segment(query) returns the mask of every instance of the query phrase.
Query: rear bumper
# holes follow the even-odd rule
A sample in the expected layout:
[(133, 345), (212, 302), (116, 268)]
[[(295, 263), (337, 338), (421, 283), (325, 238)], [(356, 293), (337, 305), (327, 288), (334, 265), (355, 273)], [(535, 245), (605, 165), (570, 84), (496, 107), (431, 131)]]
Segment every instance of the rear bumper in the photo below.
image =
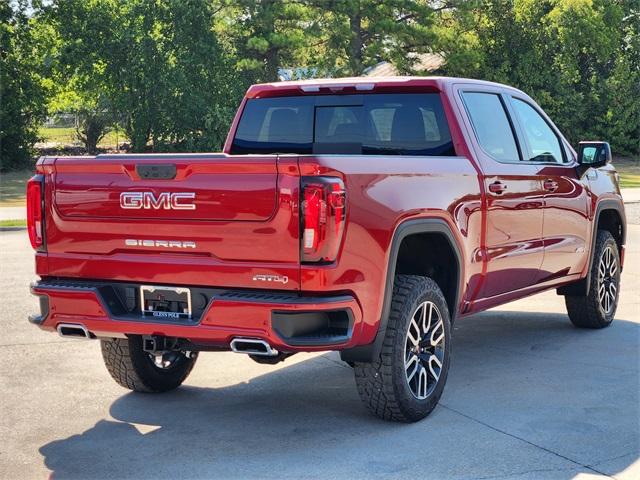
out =
[(191, 319), (176, 320), (143, 316), (130, 298), (126, 297), (127, 288), (135, 289), (140, 285), (116, 282), (61, 280), (41, 280), (31, 285), (31, 292), (40, 298), (40, 313), (29, 317), (29, 321), (47, 331), (55, 331), (59, 324), (78, 324), (83, 326), (95, 337), (115, 337), (129, 334), (156, 335), (185, 339), (193, 344), (216, 349), (227, 350), (232, 338), (243, 337), (262, 339), (282, 352), (333, 350), (340, 350), (357, 346), (362, 325), (362, 312), (356, 299), (350, 295), (316, 296), (264, 291), (216, 289), (194, 287), (191, 291), (203, 296), (202, 309)]

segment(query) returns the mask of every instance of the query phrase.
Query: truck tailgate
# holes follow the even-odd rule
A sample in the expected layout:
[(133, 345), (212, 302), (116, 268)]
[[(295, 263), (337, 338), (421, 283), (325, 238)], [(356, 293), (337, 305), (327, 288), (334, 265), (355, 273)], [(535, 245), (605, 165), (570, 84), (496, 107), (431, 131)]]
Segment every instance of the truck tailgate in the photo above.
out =
[(118, 155), (45, 159), (41, 162), (46, 174), (46, 275), (174, 284), (258, 288), (295, 289), (299, 287), (299, 226), (297, 206), (299, 183), (297, 158), (278, 159), (276, 155), (258, 156), (231, 156), (222, 154), (168, 155)]

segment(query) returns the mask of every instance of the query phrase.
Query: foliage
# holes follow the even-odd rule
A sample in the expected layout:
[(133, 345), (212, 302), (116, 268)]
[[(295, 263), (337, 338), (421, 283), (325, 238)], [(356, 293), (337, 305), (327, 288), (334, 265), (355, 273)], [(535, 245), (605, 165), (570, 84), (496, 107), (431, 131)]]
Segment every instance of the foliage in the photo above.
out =
[(337, 75), (352, 75), (359, 76), (367, 67), (371, 67), (382, 61), (392, 62), (402, 73), (412, 73), (417, 54), (431, 51), (435, 39), (432, 27), (434, 8), (429, 0), (312, 0), (311, 3), (323, 13), (317, 16), (320, 20), (320, 30), (324, 32), (324, 48), (317, 50), (316, 62), (325, 70)]
[(32, 155), (32, 147), (37, 138), (37, 128), (45, 117), (47, 89), (45, 77), (46, 53), (46, 32), (41, 31), (38, 24), (26, 14), (28, 5), (24, 1), (11, 5), (6, 1), (0, 1), (0, 169), (4, 171), (23, 167), (28, 164)]
[(308, 66), (310, 59), (310, 53), (320, 33), (320, 24), (316, 16), (320, 11), (312, 7), (311, 2), (301, 1), (259, 0), (216, 0), (214, 9), (218, 12), (216, 24), (216, 29), (225, 39), (235, 56), (237, 67), (250, 82), (273, 82), (278, 80), (278, 68), (283, 67)]
[(80, 81), (80, 76), (76, 74), (66, 75), (60, 71), (60, 65), (58, 61), (58, 68), (53, 69), (56, 79), (55, 88), (49, 103), (49, 113), (53, 115), (60, 113), (74, 113), (77, 120), (74, 137), (82, 142), (88, 154), (97, 154), (98, 144), (113, 128), (116, 122), (116, 117), (110, 103), (99, 86), (93, 85), (89, 86)]
[(110, 132), (113, 124), (110, 111), (98, 108), (93, 108), (89, 109), (78, 109), (79, 119), (79, 124), (76, 129), (76, 135), (84, 145), (88, 154), (96, 154), (98, 150), (97, 146), (104, 136)]
[(116, 118), (111, 103), (105, 94), (106, 86), (101, 76), (93, 69), (87, 72), (83, 71), (76, 59), (74, 49), (68, 47), (60, 35), (62, 30), (56, 20), (55, 10), (44, 9), (42, 22), (50, 26), (54, 32), (51, 37), (52, 41), (49, 47), (52, 67), (50, 76), (52, 81), (51, 95), (48, 106), (48, 111), (51, 116), (62, 112), (75, 114), (77, 121), (74, 137), (83, 143), (88, 154), (96, 154), (100, 140), (113, 129)]
[(638, 60), (638, 26), (640, 22), (638, 1), (580, 0), (486, 0), (444, 14), (439, 33), (439, 44), (447, 59), (446, 72), (451, 75), (488, 79), (516, 86), (536, 99), (575, 145), (578, 140), (599, 138), (611, 141), (614, 152), (618, 154), (638, 154), (640, 147), (640, 68)]
[(216, 28), (228, 39), (238, 60), (239, 69), (248, 72), (253, 81), (278, 81), (278, 68), (294, 68), (297, 75), (318, 74), (334, 76), (361, 75), (363, 70), (382, 61), (391, 61), (404, 73), (413, 72), (417, 53), (429, 52), (434, 42), (432, 20), (435, 9), (429, 0), (240, 0), (216, 0), (217, 9), (220, 13)]
[(275, 81), (286, 70), (294, 77), (356, 75), (384, 60), (393, 63), (402, 74), (423, 74), (417, 61), (420, 53), (438, 53), (446, 58), (445, 74), (493, 80), (518, 87), (538, 101), (573, 143), (586, 138), (610, 140), (614, 153), (640, 156), (640, 0), (82, 0), (0, 0), (0, 135), (2, 168), (14, 168), (28, 159), (45, 113), (74, 112), (81, 118), (77, 134), (89, 152), (95, 152), (102, 136), (114, 128), (125, 131), (133, 151), (199, 151), (220, 149), (236, 107), (250, 83)]
[[(210, 150), (220, 148), (234, 110), (244, 88), (234, 79), (233, 67), (222, 51), (213, 32), (211, 11), (205, 0), (131, 0), (124, 2), (117, 0), (61, 0), (53, 3), (48, 15), (55, 24), (63, 43), (60, 58), (61, 73), (76, 79), (80, 91), (90, 93), (88, 104), (101, 105), (92, 112), (102, 112), (105, 107), (124, 119), (124, 128), (134, 151), (144, 151), (150, 141), (155, 152), (177, 149), (194, 150)], [(83, 105), (87, 103), (87, 95), (80, 95)]]

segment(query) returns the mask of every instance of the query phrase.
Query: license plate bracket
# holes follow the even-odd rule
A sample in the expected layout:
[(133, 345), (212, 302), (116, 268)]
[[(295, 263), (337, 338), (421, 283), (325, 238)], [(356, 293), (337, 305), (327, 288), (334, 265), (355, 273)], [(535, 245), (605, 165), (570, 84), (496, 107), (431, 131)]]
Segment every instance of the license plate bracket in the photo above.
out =
[(192, 318), (192, 313), (191, 292), (189, 288), (164, 286), (140, 285), (140, 301), (141, 311), (143, 316), (152, 316), (156, 318), (160, 318), (178, 320)]

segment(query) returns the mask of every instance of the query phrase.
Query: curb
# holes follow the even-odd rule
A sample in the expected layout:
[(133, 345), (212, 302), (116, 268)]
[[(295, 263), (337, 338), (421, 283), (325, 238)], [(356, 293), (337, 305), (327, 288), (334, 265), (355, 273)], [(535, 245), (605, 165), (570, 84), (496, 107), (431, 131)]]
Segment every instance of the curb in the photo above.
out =
[(5, 227), (0, 227), (0, 232), (4, 232), (19, 231), (25, 230), (28, 228), (25, 226), (3, 226)]

